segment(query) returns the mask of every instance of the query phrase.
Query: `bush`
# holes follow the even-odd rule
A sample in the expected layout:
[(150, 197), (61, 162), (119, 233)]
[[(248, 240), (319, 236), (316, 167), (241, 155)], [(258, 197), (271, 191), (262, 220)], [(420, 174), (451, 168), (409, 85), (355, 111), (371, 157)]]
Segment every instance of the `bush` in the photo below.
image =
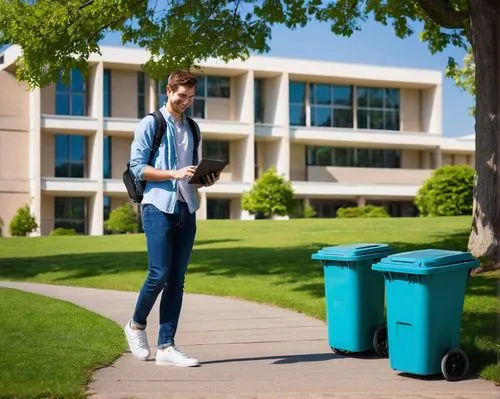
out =
[(34, 231), (39, 227), (34, 216), (30, 212), (30, 208), (26, 205), (20, 208), (19, 208), (16, 214), (11, 221), (9, 226), (10, 234), (13, 236), (25, 236), (30, 233)]
[(137, 215), (135, 210), (131, 203), (128, 203), (116, 208), (111, 212), (108, 220), (104, 223), (106, 229), (112, 233), (117, 234), (134, 233), (138, 232), (138, 226)]
[(414, 202), (422, 216), (449, 216), (472, 215), (473, 199), (474, 169), (466, 165), (456, 165), (454, 166), (445, 166), (435, 170), (432, 174), (430, 178), (426, 180), (419, 190)]
[(286, 180), (283, 176), (279, 176), (274, 168), (272, 168), (262, 174), (260, 178), (256, 180), (252, 188), (249, 192), (244, 192), (242, 198), (242, 208), (253, 214), (258, 214), (265, 218), (268, 218), (274, 215), (285, 216), (292, 214), (296, 208), (296, 202), (294, 198), (294, 193), (290, 182)]
[(59, 227), (61, 228), (57, 228), (51, 231), (50, 235), (53, 236), (72, 236), (77, 235), (75, 229), (71, 228), (65, 228)]
[(339, 218), (369, 218), (390, 217), (385, 208), (379, 206), (369, 205), (359, 207), (342, 207), (337, 210), (336, 215)]

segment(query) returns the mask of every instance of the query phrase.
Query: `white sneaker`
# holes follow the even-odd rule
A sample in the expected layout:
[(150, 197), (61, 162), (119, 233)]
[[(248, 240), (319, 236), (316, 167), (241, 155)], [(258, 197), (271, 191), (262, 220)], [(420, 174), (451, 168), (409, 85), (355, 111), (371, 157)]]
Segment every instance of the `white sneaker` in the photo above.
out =
[(125, 325), (124, 330), (128, 343), (130, 349), (133, 355), (137, 358), (141, 360), (148, 360), (150, 353), (147, 337), (146, 330), (134, 329), (130, 326), (131, 320)]
[(156, 356), (156, 365), (166, 366), (189, 367), (198, 366), (199, 364), (198, 360), (193, 358), (189, 358), (184, 355), (182, 351), (174, 345), (162, 349), (158, 349)]

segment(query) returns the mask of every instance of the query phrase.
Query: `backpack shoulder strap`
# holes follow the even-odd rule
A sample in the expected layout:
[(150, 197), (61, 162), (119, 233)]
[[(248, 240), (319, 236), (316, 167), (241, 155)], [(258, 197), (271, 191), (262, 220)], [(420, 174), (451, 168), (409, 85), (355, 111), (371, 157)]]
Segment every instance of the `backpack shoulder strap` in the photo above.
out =
[(187, 116), (185, 117), (187, 118), (193, 137), (194, 141), (193, 152), (193, 163), (196, 164), (199, 162), (198, 157), (198, 149), (201, 138), (201, 133), (198, 125), (191, 117)]
[(164, 134), (166, 129), (166, 122), (162, 114), (159, 110), (156, 110), (148, 115), (152, 115), (155, 121), (155, 133), (151, 150), (151, 153), (149, 159), (148, 164), (151, 164), (152, 160), (160, 145)]

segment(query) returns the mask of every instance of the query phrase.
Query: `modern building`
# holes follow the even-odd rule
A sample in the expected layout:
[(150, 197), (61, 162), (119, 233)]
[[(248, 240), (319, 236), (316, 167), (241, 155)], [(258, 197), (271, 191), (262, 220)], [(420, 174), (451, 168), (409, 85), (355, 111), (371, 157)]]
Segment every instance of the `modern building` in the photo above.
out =
[[(192, 112), (203, 132), (203, 156), (227, 160), (228, 164), (218, 184), (202, 191), (202, 205), (198, 215), (199, 219), (213, 218), (250, 219), (254, 217), (241, 209), (241, 193), (249, 190), (257, 177), (271, 166), (290, 180), (297, 197), (313, 206), (319, 217), (333, 217), (338, 207), (345, 205), (377, 204), (386, 206), (393, 216), (410, 216), (416, 214), (412, 202), (419, 187), (435, 168), (448, 164), (474, 164), (474, 141), (442, 137), (442, 72), (435, 71), (264, 57), (224, 63), (216, 59), (202, 63)], [(0, 57), (0, 215), (6, 227), (20, 206), (28, 203), (40, 226), (38, 234), (45, 235), (57, 227), (72, 227), (85, 234), (103, 235), (103, 223), (110, 211), (128, 200), (121, 176), (128, 158), (134, 129), (140, 118), (157, 108), (165, 99), (165, 82), (155, 81), (142, 71), (141, 66), (148, 58), (148, 52), (142, 49), (103, 47), (101, 55), (92, 55), (89, 60), (90, 72), (85, 79), (78, 70), (72, 72), (69, 84), (59, 83), (30, 91), (15, 79), (15, 62), (22, 52), (18, 46), (10, 46)]]

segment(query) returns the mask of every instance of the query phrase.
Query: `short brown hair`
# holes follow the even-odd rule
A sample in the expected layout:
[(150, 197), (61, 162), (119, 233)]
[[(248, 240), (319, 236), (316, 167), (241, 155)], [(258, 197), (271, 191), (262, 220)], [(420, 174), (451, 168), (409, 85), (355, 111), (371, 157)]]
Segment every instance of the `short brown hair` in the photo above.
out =
[(180, 86), (195, 87), (197, 83), (197, 78), (191, 73), (187, 71), (179, 70), (173, 72), (169, 75), (168, 82), (168, 86), (175, 92), (178, 88)]

